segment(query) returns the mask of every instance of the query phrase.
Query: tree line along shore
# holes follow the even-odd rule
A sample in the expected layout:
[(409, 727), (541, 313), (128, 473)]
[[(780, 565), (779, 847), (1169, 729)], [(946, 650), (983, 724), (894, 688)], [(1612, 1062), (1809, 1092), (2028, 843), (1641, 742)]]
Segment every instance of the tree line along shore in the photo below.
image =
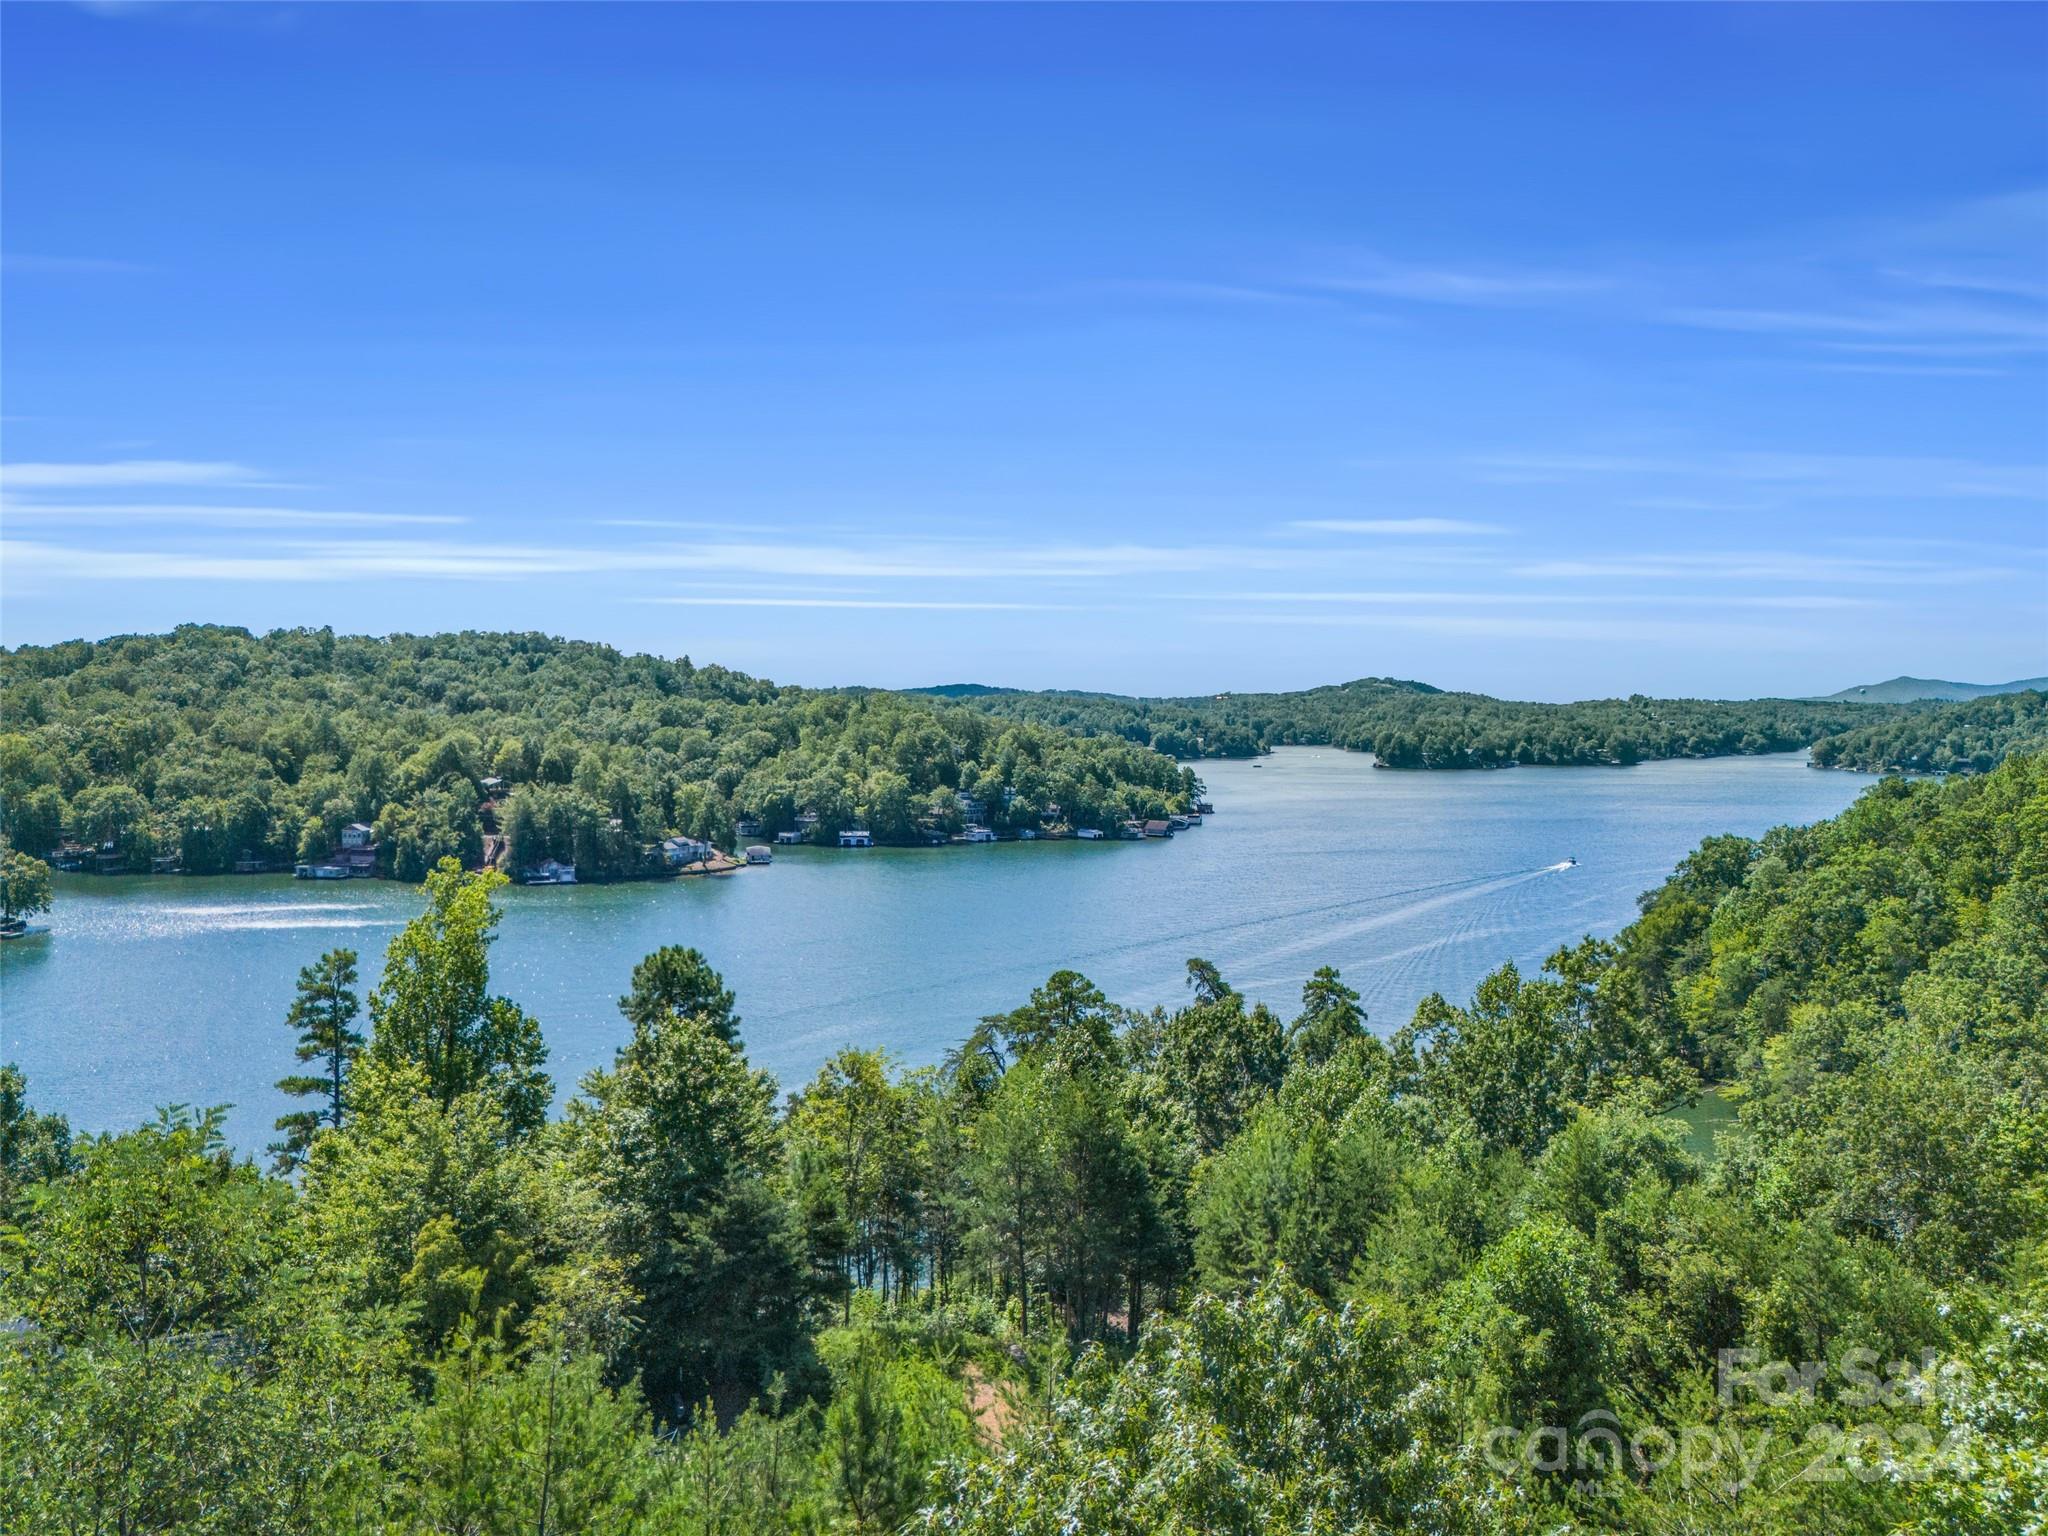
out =
[(1735, 700), (1663, 699), (1644, 696), (1559, 703), (1509, 701), (1386, 677), (1295, 692), (1152, 699), (1075, 692), (958, 688), (931, 691), (996, 715), (1123, 739), (1188, 759), (1250, 757), (1283, 745), (1324, 745), (1371, 752), (1388, 769), (1452, 770), (1536, 766), (1615, 766), (1660, 759), (1743, 755), (1808, 749), (1815, 765), (1912, 772), (1986, 771), (2012, 750), (2032, 750), (2048, 740), (2048, 696), (2032, 690), (1957, 703), (1782, 699)]

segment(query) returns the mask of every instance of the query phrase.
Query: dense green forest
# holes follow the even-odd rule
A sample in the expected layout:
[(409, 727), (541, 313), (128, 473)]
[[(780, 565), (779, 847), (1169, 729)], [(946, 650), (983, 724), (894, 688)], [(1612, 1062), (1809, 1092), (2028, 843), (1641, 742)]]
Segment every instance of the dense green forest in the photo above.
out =
[(0, 836), (27, 854), (47, 857), (69, 840), (104, 868), (208, 873), (328, 859), (351, 823), (371, 827), (377, 873), (418, 881), (440, 858), (521, 868), (555, 858), (598, 880), (662, 872), (657, 842), (674, 833), (723, 845), (793, 829), (827, 843), (845, 826), (866, 826), (880, 843), (912, 843), (957, 832), (973, 817), (1000, 831), (1098, 827), (1188, 809), (1200, 786), (1169, 759), (1251, 755), (1275, 745), (1314, 742), (1370, 751), (1397, 769), (1608, 763), (1811, 747), (1824, 766), (1985, 768), (2010, 749), (2039, 743), (2039, 695), (2012, 695), (1959, 706), (1882, 706), (1804, 701), (1602, 700), (1560, 705), (1514, 703), (1380, 678), (1298, 693), (1167, 700), (955, 687), (911, 694), (781, 687), (734, 672), (527, 634), (472, 633), (383, 639), (189, 625), (169, 634), (0, 651)]
[[(2017, 755), (1984, 776), (1881, 782), (1831, 823), (1703, 842), (1617, 938), (1565, 947), (1532, 977), (1504, 967), (1461, 1003), (1433, 996), (1382, 1041), (1336, 972), (1320, 971), (1285, 1017), (1195, 959), (1184, 1007), (1133, 1012), (1063, 971), (929, 1069), (847, 1049), (787, 1099), (747, 1061), (738, 1001), (699, 954), (667, 948), (621, 979), (624, 1044), (552, 1120), (542, 1025), (489, 988), (494, 876), (437, 869), (358, 1018), (350, 955), (309, 964), (276, 1051), (308, 1113), (285, 1119), (277, 1175), (227, 1153), (214, 1115), (176, 1107), (127, 1134), (77, 1138), (0, 1076), (0, 1530), (75, 1533), (1028, 1533), (2016, 1533), (2048, 1522), (2048, 757)], [(1734, 1113), (1708, 1157), (1667, 1117), (1706, 1082)]]
[(2012, 753), (2048, 749), (2048, 693), (2028, 691), (1985, 697), (1892, 715), (1815, 743), (1810, 752), (1815, 765), (1878, 771), (1937, 772), (1985, 772)]
[(114, 841), (120, 866), (147, 869), (157, 859), (194, 873), (325, 858), (351, 822), (374, 826), (380, 872), (417, 881), (443, 856), (473, 867), (484, 860), (487, 814), (496, 814), (513, 868), (552, 858), (575, 863), (585, 879), (646, 873), (649, 845), (673, 832), (731, 847), (739, 821), (752, 816), (762, 837), (802, 824), (821, 842), (856, 824), (896, 844), (960, 828), (965, 791), (992, 827), (1098, 826), (1185, 809), (1197, 789), (1193, 775), (1148, 749), (886, 693), (785, 688), (734, 672), (528, 634), (473, 633), (376, 639), (297, 629), (254, 636), (240, 629), (188, 625), (170, 634), (0, 651), (0, 829), (15, 848), (42, 857), (68, 836), (95, 847)]
[(1776, 699), (1737, 701), (1631, 698), (1552, 704), (1505, 701), (1477, 694), (1444, 692), (1414, 681), (1371, 678), (1299, 692), (1154, 699), (1076, 693), (950, 692), (991, 715), (1115, 737), (1185, 758), (1249, 756), (1283, 744), (1322, 744), (1373, 752), (1386, 767), (1417, 769), (1495, 768), (1514, 764), (1585, 765), (1793, 750), (1893, 713), (1889, 707), (1840, 702)]

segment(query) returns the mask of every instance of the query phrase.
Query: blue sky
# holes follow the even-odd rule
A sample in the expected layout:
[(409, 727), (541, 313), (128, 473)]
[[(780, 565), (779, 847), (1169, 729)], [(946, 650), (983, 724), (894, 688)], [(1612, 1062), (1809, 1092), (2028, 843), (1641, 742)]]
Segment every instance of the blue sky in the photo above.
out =
[(11, 645), (212, 621), (373, 631), (532, 627), (814, 683), (976, 681), (1158, 692), (1291, 687), (1382, 673), (1524, 697), (1815, 692), (1904, 671), (1985, 681), (2048, 671), (2048, 7), (689, 8), (664, 6), (8, 6), (4, 9), (1, 638)]

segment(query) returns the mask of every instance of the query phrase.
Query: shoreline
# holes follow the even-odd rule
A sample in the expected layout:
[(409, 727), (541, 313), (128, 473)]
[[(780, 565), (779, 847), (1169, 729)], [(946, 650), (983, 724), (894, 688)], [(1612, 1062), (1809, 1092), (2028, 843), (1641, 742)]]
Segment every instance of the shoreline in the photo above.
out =
[[(238, 880), (283, 877), (314, 886), (347, 887), (361, 882), (417, 887), (424, 881), (402, 879), (394, 875), (371, 873), (336, 879), (307, 879), (295, 875), (291, 865), (273, 867), (196, 872), (180, 869), (52, 870), (56, 878), (98, 883), (142, 879)], [(983, 842), (954, 837), (938, 842), (877, 843), (858, 848), (817, 844), (777, 845), (777, 852), (859, 853), (881, 851), (925, 851), (1032, 843), (1098, 843), (1106, 845), (1171, 840), (1152, 836), (1141, 838), (1106, 834), (1093, 838), (1041, 833), (1032, 838), (1011, 834)], [(610, 886), (663, 883), (674, 879), (726, 875), (758, 866), (740, 857), (722, 854), (717, 861), (701, 861), (657, 873), (611, 878), (580, 878), (574, 881), (524, 881), (508, 870), (492, 865), (466, 866), (466, 873), (478, 873), (497, 867), (510, 883), (523, 889), (540, 888), (554, 884)]]

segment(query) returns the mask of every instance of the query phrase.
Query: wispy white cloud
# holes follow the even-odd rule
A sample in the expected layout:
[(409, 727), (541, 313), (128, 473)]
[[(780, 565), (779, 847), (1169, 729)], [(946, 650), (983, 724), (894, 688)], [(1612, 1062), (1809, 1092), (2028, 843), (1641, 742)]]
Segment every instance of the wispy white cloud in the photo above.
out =
[(1033, 578), (1098, 580), (1154, 573), (1222, 570), (1285, 562), (1284, 554), (1241, 547), (1115, 543), (1097, 545), (1073, 543), (1021, 544), (964, 540), (930, 541), (885, 539), (866, 543), (712, 542), (653, 551), (654, 558), (672, 568), (849, 579), (878, 578), (912, 579)]
[(1352, 255), (1330, 269), (1304, 280), (1301, 286), (1313, 290), (1365, 295), (1429, 304), (1493, 307), (1552, 302), (1597, 292), (1613, 287), (1613, 278), (1601, 274), (1526, 267), (1515, 268), (1438, 265), (1396, 261), (1372, 252)]
[(1476, 460), (1479, 478), (1489, 483), (1567, 483), (1577, 478), (1654, 478), (1664, 481), (1704, 480), (1735, 481), (1813, 496), (2048, 499), (2048, 465), (1992, 463), (1951, 457), (1764, 451), (1741, 451), (1690, 456), (1543, 452), (1490, 454)]
[(1944, 359), (2011, 360), (2038, 355), (2042, 349), (2038, 344), (2024, 344), (2010, 341), (1955, 340), (1933, 341), (1892, 340), (1877, 342), (1829, 340), (1818, 343), (1817, 351), (1828, 355)]
[(874, 599), (798, 596), (776, 597), (703, 596), (674, 595), (635, 598), (638, 603), (707, 607), (946, 611), (1000, 611), (1033, 612), (1076, 611), (1076, 605), (1005, 601)]
[(1360, 250), (1274, 266), (1247, 279), (1159, 280), (1093, 285), (1092, 291), (1265, 307), (1360, 299), (1392, 301), (1381, 309), (1417, 306), (1540, 310), (1752, 337), (1773, 344), (1773, 353), (1843, 349), (2009, 358), (2048, 355), (2048, 297), (2040, 253), (2048, 243), (2048, 189), (2027, 189), (1930, 210), (1911, 218), (1790, 230), (1735, 248), (1668, 259), (1649, 252), (1599, 262), (1511, 263), (1459, 256), (1433, 261)]
[(2035, 277), (1998, 272), (1932, 271), (1913, 271), (1884, 267), (1881, 275), (1894, 280), (1931, 288), (1991, 294), (2048, 302), (2048, 284)]
[[(303, 583), (376, 576), (469, 574), (483, 579), (480, 567), (464, 572), (433, 570), (428, 563), (388, 561), (364, 549), (303, 547), (256, 554), (240, 554), (224, 549), (110, 549), (79, 547), (28, 540), (0, 539), (0, 566), (10, 583), (45, 578), (97, 581), (193, 581)], [(496, 575), (536, 575), (544, 566), (504, 566)]]
[(1498, 534), (1507, 531), (1502, 525), (1485, 522), (1436, 517), (1353, 519), (1303, 519), (1291, 521), (1286, 527), (1299, 531), (1344, 534), (1406, 536), (1413, 535), (1469, 536)]
[(1803, 231), (1774, 241), (1775, 247), (1694, 277), (1663, 308), (1659, 318), (1681, 326), (1749, 335), (1799, 349), (1974, 358), (2048, 357), (2048, 283), (2043, 280), (2042, 251), (2048, 248), (2048, 189), (2030, 188), (1997, 196), (1968, 200), (1914, 215)]
[[(301, 583), (355, 580), (412, 580), (485, 583), (656, 576), (695, 577), (704, 590), (650, 595), (648, 600), (699, 606), (986, 610), (1095, 604), (1105, 584), (1121, 597), (1270, 602), (1292, 606), (1495, 607), (1626, 601), (1719, 603), (1731, 607), (1819, 608), (1849, 604), (1826, 596), (1742, 592), (1673, 598), (1517, 591), (1498, 582), (1629, 580), (1667, 588), (1688, 580), (1703, 589), (1768, 582), (1820, 586), (1982, 582), (2014, 573), (2013, 566), (1906, 551), (1802, 552), (1715, 550), (1536, 560), (1489, 545), (1444, 550), (1374, 543), (1169, 544), (873, 539), (857, 543), (792, 540), (629, 541), (612, 544), (400, 536), (318, 537), (315, 532), (358, 520), (368, 527), (436, 518), (271, 507), (119, 505), (66, 507), (41, 503), (6, 508), (11, 525), (41, 524), (47, 535), (0, 542), (10, 582), (42, 577), (99, 580)], [(119, 526), (130, 519), (171, 536), (107, 545), (56, 533), (70, 519)], [(1348, 575), (1376, 583), (1353, 592), (1310, 584)], [(1207, 595), (1160, 589), (1173, 576), (1192, 586), (1225, 582)], [(1392, 585), (1432, 579), (1465, 587)], [(1017, 597), (1017, 582), (1036, 582), (1036, 591)], [(252, 529), (252, 538), (227, 538), (229, 529)]]
[(595, 526), (650, 531), (706, 532), (769, 534), (789, 531), (782, 525), (756, 522), (644, 517), (609, 517), (595, 520)]
[(1064, 285), (1033, 295), (1047, 300), (1128, 298), (1173, 303), (1206, 304), (1260, 308), (1329, 305), (1329, 296), (1306, 292), (1283, 285), (1162, 278), (1108, 279)]
[(1523, 578), (1545, 580), (1650, 580), (1789, 581), (1850, 584), (1951, 585), (2013, 578), (2021, 573), (2009, 568), (1988, 566), (1957, 566), (1929, 560), (1884, 559), (1794, 552), (1731, 552), (1707, 551), (1539, 561), (1515, 567), (1510, 574)]
[(726, 596), (753, 593), (778, 596), (863, 597), (883, 595), (887, 589), (879, 585), (848, 585), (836, 582), (831, 583), (778, 580), (747, 580), (721, 576), (714, 582), (702, 582), (695, 589), (678, 588), (676, 595), (687, 596), (694, 589), (707, 596)]
[[(1274, 591), (1234, 592), (1233, 598), (1241, 601), (1312, 605), (1414, 607), (1425, 606), (1489, 608), (1502, 607), (1694, 606), (1698, 607), (1793, 610), (1841, 610), (1873, 606), (1874, 600), (1830, 594), (1787, 595), (1634, 593), (1373, 590), (1353, 591)], [(1213, 601), (1216, 594), (1175, 594), (1188, 600)]]
[(1203, 546), (877, 542), (871, 546), (765, 542), (654, 543), (605, 547), (367, 538), (358, 540), (284, 541), (260, 551), (209, 548), (111, 549), (19, 540), (2, 545), (12, 572), (38, 571), (101, 580), (185, 578), (194, 580), (291, 582), (382, 577), (493, 581), (578, 575), (673, 573), (852, 580), (954, 581), (1042, 579), (1092, 582), (1138, 575), (1283, 568), (1302, 559), (1255, 548)]
[(1629, 618), (1556, 618), (1532, 615), (1385, 613), (1262, 613), (1243, 610), (1218, 616), (1232, 623), (1268, 626), (1346, 628), (1398, 631), (1461, 637), (1607, 643), (1674, 643), (1721, 648), (1738, 645), (1772, 646), (1796, 644), (1811, 638), (1806, 631), (1784, 626), (1731, 624), (1725, 619), (1688, 621)]
[(204, 29), (276, 33), (293, 31), (302, 22), (295, 5), (284, 3), (248, 3), (224, 5), (201, 5), (174, 3), (169, 0), (71, 0), (78, 9), (110, 21), (144, 18)]
[(1935, 289), (2048, 301), (2048, 282), (2044, 282), (2042, 252), (2048, 248), (2048, 186), (2033, 186), (1964, 200), (1901, 219), (1896, 218), (1850, 232), (1846, 243), (1856, 251), (1879, 251), (1878, 272), (1885, 279)]
[(2048, 546), (1976, 537), (1960, 537), (1950, 534), (1853, 533), (1838, 536), (1830, 542), (1845, 547), (1912, 549), (1954, 549), (2016, 556), (2035, 561), (2048, 562)]
[(1696, 496), (1658, 496), (1634, 497), (1627, 502), (1628, 507), (1640, 510), (1723, 515), (1741, 515), (1769, 510), (1771, 503), (1766, 501)]
[(1853, 309), (1796, 309), (1724, 307), (1681, 307), (1666, 311), (1666, 318), (1680, 325), (1717, 330), (1821, 339), (1854, 338), (1873, 348), (1917, 345), (1933, 341), (1973, 346), (1985, 351), (2037, 353), (2048, 347), (2048, 317), (2012, 308), (1952, 303), (1933, 304), (1882, 304)]
[(1901, 362), (1886, 363), (1880, 362), (1855, 363), (1850, 362), (1809, 362), (1799, 365), (1816, 371), (1854, 375), (1878, 375), (1900, 377), (2007, 377), (2010, 370), (2002, 368), (1956, 364)]
[(462, 524), (468, 519), (454, 515), (416, 514), (182, 503), (79, 503), (28, 501), (9, 496), (0, 502), (0, 517), (9, 522), (33, 521), (68, 524), (174, 523), (194, 527), (247, 528), (282, 527), (321, 527)]
[(0, 487), (9, 490), (50, 490), (161, 487), (222, 486), (257, 486), (266, 484), (259, 472), (239, 463), (215, 461), (161, 460), (127, 460), (93, 463), (19, 462), (0, 465)]

